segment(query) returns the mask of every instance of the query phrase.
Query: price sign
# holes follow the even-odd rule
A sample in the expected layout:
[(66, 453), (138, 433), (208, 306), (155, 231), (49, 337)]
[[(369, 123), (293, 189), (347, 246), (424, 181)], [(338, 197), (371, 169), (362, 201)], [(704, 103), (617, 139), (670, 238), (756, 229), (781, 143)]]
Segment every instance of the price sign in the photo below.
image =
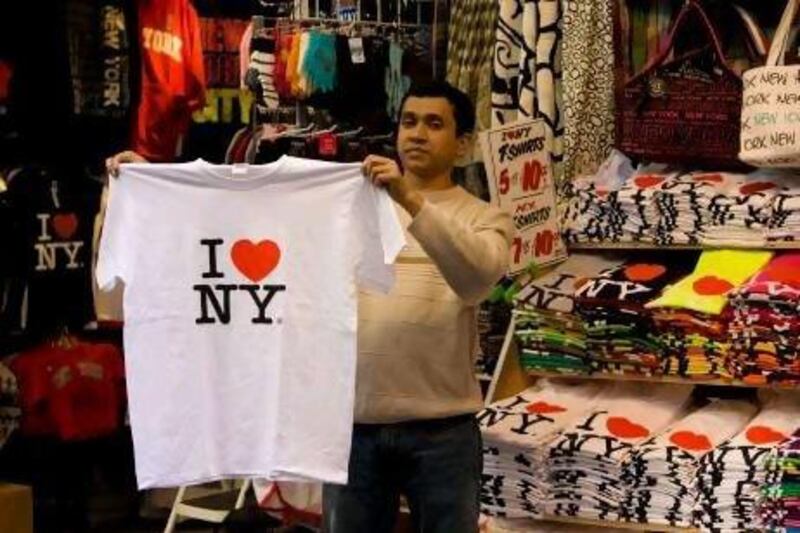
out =
[(533, 120), (495, 128), (482, 133), (481, 140), (492, 202), (509, 213), (513, 218), (517, 233), (512, 244), (510, 274), (522, 272), (532, 263), (538, 266), (545, 266), (566, 258), (566, 249), (560, 235), (556, 205), (555, 183), (553, 179), (544, 124), (542, 120)]

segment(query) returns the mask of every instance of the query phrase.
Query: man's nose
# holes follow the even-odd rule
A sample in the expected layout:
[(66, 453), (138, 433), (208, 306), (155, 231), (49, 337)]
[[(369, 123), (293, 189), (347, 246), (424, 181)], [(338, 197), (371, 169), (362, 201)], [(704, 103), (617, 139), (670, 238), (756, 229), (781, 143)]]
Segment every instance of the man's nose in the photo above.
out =
[(427, 140), (428, 135), (427, 134), (427, 128), (423, 123), (419, 123), (412, 129), (410, 137), (415, 140)]

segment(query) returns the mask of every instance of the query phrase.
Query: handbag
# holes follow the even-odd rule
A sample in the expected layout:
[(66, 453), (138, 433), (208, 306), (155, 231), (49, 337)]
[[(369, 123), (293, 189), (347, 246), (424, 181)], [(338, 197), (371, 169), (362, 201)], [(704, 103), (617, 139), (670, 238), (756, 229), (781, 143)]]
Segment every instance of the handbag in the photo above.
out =
[[(694, 0), (689, 0), (683, 7), (671, 29), (662, 52), (653, 59), (642, 71), (627, 81), (622, 92), (617, 120), (619, 148), (628, 155), (650, 161), (722, 169), (743, 166), (738, 158), (742, 89), (742, 80), (728, 65), (717, 32), (701, 5)], [(695, 64), (698, 57), (704, 57), (708, 47), (692, 51), (672, 60), (667, 60), (674, 47), (676, 37), (692, 14), (698, 18), (709, 39), (712, 52), (711, 64), (699, 66)]]
[(745, 72), (743, 76), (744, 88), (742, 101), (740, 159), (749, 164), (760, 167), (800, 167), (800, 65), (783, 65), (793, 21), (800, 6), (800, 0), (789, 0), (775, 34), (765, 66), (754, 68)]

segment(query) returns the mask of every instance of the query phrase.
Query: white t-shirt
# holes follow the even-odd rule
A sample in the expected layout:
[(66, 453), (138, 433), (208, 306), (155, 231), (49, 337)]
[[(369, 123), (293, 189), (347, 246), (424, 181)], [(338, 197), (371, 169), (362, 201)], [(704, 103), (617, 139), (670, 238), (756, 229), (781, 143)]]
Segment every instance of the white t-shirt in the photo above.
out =
[(260, 166), (216, 166), (201, 160), (183, 164), (126, 164), (112, 184), (97, 268), (98, 284), (105, 290), (123, 280), (127, 385), (139, 488), (184, 485), (225, 478), (254, 476), (285, 480), (311, 479), (345, 484), (352, 428), (356, 365), (357, 286), (389, 291), (394, 280), (392, 262), (406, 242), (391, 199), (362, 176), (359, 164), (337, 164), (285, 157), (274, 163)]

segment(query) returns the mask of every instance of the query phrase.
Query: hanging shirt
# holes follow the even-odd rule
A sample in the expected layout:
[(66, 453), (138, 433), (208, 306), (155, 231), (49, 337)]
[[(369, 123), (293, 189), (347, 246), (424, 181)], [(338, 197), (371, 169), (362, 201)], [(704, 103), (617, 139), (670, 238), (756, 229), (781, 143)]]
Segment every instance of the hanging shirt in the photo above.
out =
[(132, 149), (150, 160), (163, 161), (174, 159), (180, 136), (186, 131), (193, 111), (202, 108), (205, 102), (204, 92), (205, 80), (198, 17), (188, 0), (140, 0), (139, 5), (139, 37), (142, 68), (140, 102), (134, 124), (132, 139)]
[(346, 483), (353, 417), (356, 368), (357, 285), (388, 292), (393, 283), (393, 261), (405, 240), (389, 195), (373, 187), (362, 175), (359, 164), (335, 164), (285, 157), (267, 166), (215, 166), (203, 161), (181, 164), (124, 164), (119, 179), (112, 183), (97, 269), (100, 288), (113, 287), (116, 278), (124, 282), (126, 373), (139, 488), (191, 484), (223, 478), (255, 476), (283, 480), (312, 479), (336, 483)]
[[(9, 222), (0, 241), (0, 269), (4, 274), (2, 281), (2, 302), (0, 306), (0, 332), (10, 334), (21, 340), (47, 337), (63, 326), (80, 329), (94, 318), (91, 296), (91, 242), (92, 222), (99, 204), (100, 185), (65, 168), (57, 172), (43, 167), (28, 166), (15, 169), (9, 173), (8, 191), (3, 196), (5, 215)], [(2, 344), (4, 352), (8, 345)]]
[(128, 2), (121, 0), (67, 0), (64, 4), (66, 37), (65, 41), (69, 63), (69, 76), (71, 84), (72, 108), (71, 140), (80, 151), (80, 161), (88, 161), (97, 166), (108, 154), (116, 153), (128, 147), (130, 130), (132, 77), (131, 72), (131, 49), (135, 44), (136, 31), (131, 25), (133, 13)]

